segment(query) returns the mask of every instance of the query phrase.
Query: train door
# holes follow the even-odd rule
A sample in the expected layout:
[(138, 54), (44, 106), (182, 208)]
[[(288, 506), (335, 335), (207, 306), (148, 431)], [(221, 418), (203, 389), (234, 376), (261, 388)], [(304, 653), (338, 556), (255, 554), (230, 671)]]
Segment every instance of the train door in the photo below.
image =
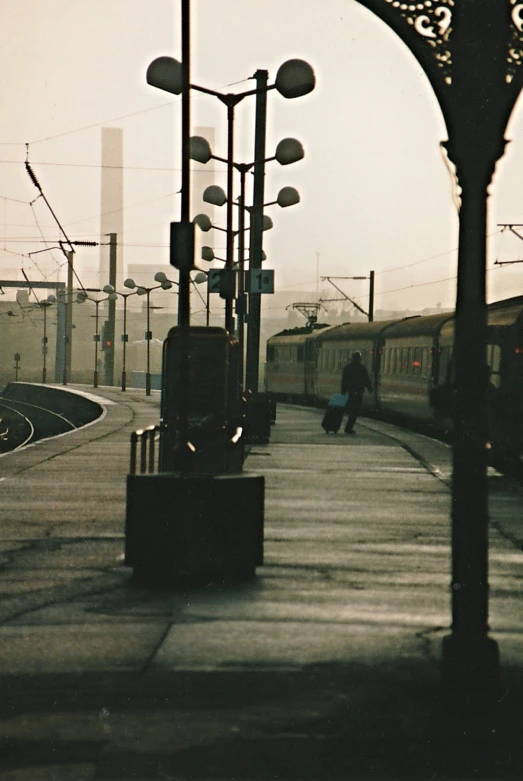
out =
[(316, 346), (316, 340), (313, 338), (306, 338), (304, 345), (304, 392), (307, 400), (310, 401), (314, 400), (316, 396), (316, 379), (317, 375), (316, 364), (317, 353)]
[(378, 410), (378, 403), (379, 393), (378, 389), (380, 381), (380, 377), (382, 368), (384, 340), (378, 336), (374, 341), (372, 354), (373, 356), (371, 378), (373, 389), (372, 397), (373, 399), (373, 407)]

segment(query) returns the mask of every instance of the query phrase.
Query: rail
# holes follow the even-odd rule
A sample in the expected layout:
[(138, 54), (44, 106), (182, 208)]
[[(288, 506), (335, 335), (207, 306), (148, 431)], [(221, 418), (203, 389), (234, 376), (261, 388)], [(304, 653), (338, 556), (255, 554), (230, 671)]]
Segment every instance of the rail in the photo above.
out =
[(155, 473), (157, 465), (157, 452), (156, 443), (159, 438), (159, 433), (162, 427), (158, 425), (152, 425), (143, 429), (137, 430), (131, 434), (130, 474), (136, 474), (138, 464), (140, 474)]

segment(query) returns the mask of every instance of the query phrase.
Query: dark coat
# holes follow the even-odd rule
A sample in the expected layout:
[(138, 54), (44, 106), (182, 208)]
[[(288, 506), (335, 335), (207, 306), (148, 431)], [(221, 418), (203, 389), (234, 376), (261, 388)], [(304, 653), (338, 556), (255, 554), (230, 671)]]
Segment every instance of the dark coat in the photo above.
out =
[(362, 363), (354, 361), (344, 367), (342, 376), (341, 393), (355, 393), (362, 394), (366, 388), (372, 393), (372, 387), (368, 371)]

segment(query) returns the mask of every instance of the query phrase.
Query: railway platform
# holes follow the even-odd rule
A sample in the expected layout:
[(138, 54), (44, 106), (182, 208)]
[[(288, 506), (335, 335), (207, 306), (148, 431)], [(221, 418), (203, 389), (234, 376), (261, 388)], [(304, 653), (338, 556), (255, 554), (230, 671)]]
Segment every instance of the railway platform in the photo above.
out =
[(523, 775), (523, 635), (521, 605), (523, 550), (523, 490), (493, 470), (490, 474), (490, 625), (501, 654), (502, 678), (495, 688), (466, 689), (445, 683), (440, 674), (441, 641), (450, 627), (450, 502), (451, 450), (447, 445), (384, 423), (360, 418), (353, 436), (323, 434), (320, 410), (280, 405), (269, 443), (250, 446), (244, 471), (265, 475), (265, 560), (252, 581), (227, 585), (210, 584), (197, 588), (145, 588), (123, 564), (125, 489), (131, 431), (158, 422), (159, 394), (101, 388), (95, 392), (105, 406), (105, 415), (92, 425), (0, 458), (1, 545), (0, 598), (0, 781), (41, 781), (243, 779), (521, 779)]

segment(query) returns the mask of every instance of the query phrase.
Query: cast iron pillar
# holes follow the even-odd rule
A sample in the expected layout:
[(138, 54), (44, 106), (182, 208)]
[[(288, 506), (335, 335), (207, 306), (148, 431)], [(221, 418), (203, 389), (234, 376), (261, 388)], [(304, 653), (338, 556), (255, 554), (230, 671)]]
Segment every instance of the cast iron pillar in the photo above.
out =
[(504, 131), (522, 84), (523, 36), (523, 5), (514, 0), (442, 0), (420, 4), (399, 3), (394, 0), (357, 0), (385, 21), (402, 39), (420, 62), (436, 94), (446, 123), (449, 140), (445, 145), (456, 168), (460, 189), (458, 273), (455, 326), (455, 441), (453, 455), (452, 520), (452, 631), (443, 644), (444, 671), (451, 677), (463, 680), (484, 680), (496, 675), (499, 663), (497, 645), (488, 635), (488, 501), (486, 437), (486, 302), (485, 291), (487, 190), (497, 161), (504, 153)]

